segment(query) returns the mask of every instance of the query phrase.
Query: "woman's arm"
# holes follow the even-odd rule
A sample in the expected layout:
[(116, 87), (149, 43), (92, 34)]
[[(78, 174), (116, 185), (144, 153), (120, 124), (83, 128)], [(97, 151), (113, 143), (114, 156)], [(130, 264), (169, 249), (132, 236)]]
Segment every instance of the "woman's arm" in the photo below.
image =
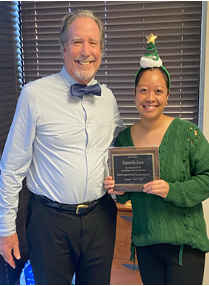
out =
[(195, 127), (194, 132), (192, 137), (191, 135), (188, 141), (190, 147), (189, 162), (188, 162), (190, 170), (191, 175), (190, 179), (186, 180), (182, 182), (178, 181), (172, 182), (168, 182), (169, 186), (169, 190), (168, 194), (165, 199), (165, 201), (169, 201), (174, 203), (176, 205), (182, 207), (191, 207), (196, 205), (200, 203), (209, 197), (209, 145), (207, 140), (199, 129)]

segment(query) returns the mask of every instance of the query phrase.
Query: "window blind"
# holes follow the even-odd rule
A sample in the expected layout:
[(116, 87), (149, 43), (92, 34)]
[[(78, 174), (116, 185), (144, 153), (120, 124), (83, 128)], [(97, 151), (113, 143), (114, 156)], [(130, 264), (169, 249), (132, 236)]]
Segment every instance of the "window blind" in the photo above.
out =
[[(17, 100), (22, 85), (21, 76), (22, 78), (21, 65), (21, 48), (20, 41), (19, 18), (19, 5), (17, 1), (1, 1), (0, 4), (0, 156), (3, 149), (15, 111)], [(5, 262), (2, 256), (0, 256), (0, 285), (11, 285), (18, 284), (20, 274), (28, 257), (27, 250), (27, 244), (25, 234), (25, 224), (26, 202), (26, 193), (22, 191), (20, 194), (20, 198), (18, 208), (18, 216), (16, 224), (20, 243), (21, 259), (17, 261), (16, 268), (15, 270)]]
[(22, 84), (21, 79), (22, 76), (21, 71), (21, 63), (20, 48), (21, 48), (19, 36), (19, 16), (17, 10), (17, 2), (13, 1), (1, 1), (0, 4), (0, 156), (3, 149), (6, 139), (13, 117), (14, 113), (19, 92)]
[(169, 71), (171, 78), (171, 94), (164, 113), (170, 116), (187, 119), (198, 124), (199, 76), (201, 29), (202, 1), (69, 1), (22, 1), (21, 6), (24, 65), (24, 81), (27, 82), (54, 73), (59, 72), (63, 65), (58, 40), (58, 36), (62, 17), (69, 12), (79, 9), (90, 9), (102, 20), (105, 27), (105, 51), (100, 69), (97, 73), (96, 78), (99, 82), (107, 85), (113, 92), (116, 98), (120, 112), (125, 124), (134, 124), (140, 117), (134, 103), (133, 91), (135, 75), (139, 67), (139, 59), (145, 53), (146, 45), (146, 36), (152, 33), (157, 36), (156, 47), (165, 67)]

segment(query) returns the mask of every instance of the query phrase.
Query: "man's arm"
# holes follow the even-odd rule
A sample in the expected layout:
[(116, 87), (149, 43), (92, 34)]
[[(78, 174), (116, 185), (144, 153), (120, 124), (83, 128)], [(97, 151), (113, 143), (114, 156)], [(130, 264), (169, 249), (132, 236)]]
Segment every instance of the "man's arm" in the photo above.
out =
[(115, 98), (114, 99), (114, 112), (115, 126), (116, 126), (115, 128), (113, 141), (111, 145), (113, 146), (115, 145), (115, 141), (117, 137), (118, 134), (124, 129), (125, 129), (125, 126), (118, 110), (117, 102)]
[(2, 156), (0, 166), (1, 170), (0, 179), (0, 250), (5, 260), (15, 269), (15, 264), (14, 257), (19, 260), (20, 256), (18, 238), (16, 232), (16, 224), (15, 226), (16, 215), (18, 208), (18, 194), (22, 187), (22, 181), (26, 175), (30, 166), (32, 158), (32, 145), (35, 137), (36, 121), (37, 114), (35, 113), (36, 105), (33, 98), (34, 98), (30, 91), (23, 89), (21, 96), (19, 98), (13, 121), (7, 139)]

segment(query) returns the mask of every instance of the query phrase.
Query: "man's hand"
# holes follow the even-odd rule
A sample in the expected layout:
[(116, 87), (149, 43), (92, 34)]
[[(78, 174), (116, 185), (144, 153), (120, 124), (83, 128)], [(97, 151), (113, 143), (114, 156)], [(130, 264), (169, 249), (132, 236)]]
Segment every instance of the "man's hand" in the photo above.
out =
[(107, 189), (109, 194), (123, 195), (126, 193), (122, 191), (114, 191), (114, 188), (115, 182), (111, 176), (107, 176), (106, 178), (105, 176), (104, 184), (104, 188)]
[(162, 180), (155, 180), (148, 183), (147, 183), (142, 187), (144, 188), (143, 191), (144, 192), (148, 194), (152, 194), (160, 196), (165, 199), (169, 191), (169, 185), (166, 181)]
[(14, 235), (3, 237), (1, 235), (0, 240), (0, 252), (6, 262), (10, 264), (11, 267), (16, 268), (15, 262), (13, 258), (13, 255), (16, 259), (20, 259), (22, 257), (20, 256), (19, 243), (17, 233), (12, 234)]

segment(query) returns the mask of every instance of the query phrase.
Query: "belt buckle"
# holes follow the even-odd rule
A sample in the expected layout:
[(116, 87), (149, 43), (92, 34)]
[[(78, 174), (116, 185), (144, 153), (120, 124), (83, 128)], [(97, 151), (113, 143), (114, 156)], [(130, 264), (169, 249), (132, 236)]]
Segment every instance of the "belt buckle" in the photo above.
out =
[(79, 211), (80, 208), (85, 208), (89, 206), (84, 204), (79, 204), (76, 209), (76, 214), (80, 214)]

